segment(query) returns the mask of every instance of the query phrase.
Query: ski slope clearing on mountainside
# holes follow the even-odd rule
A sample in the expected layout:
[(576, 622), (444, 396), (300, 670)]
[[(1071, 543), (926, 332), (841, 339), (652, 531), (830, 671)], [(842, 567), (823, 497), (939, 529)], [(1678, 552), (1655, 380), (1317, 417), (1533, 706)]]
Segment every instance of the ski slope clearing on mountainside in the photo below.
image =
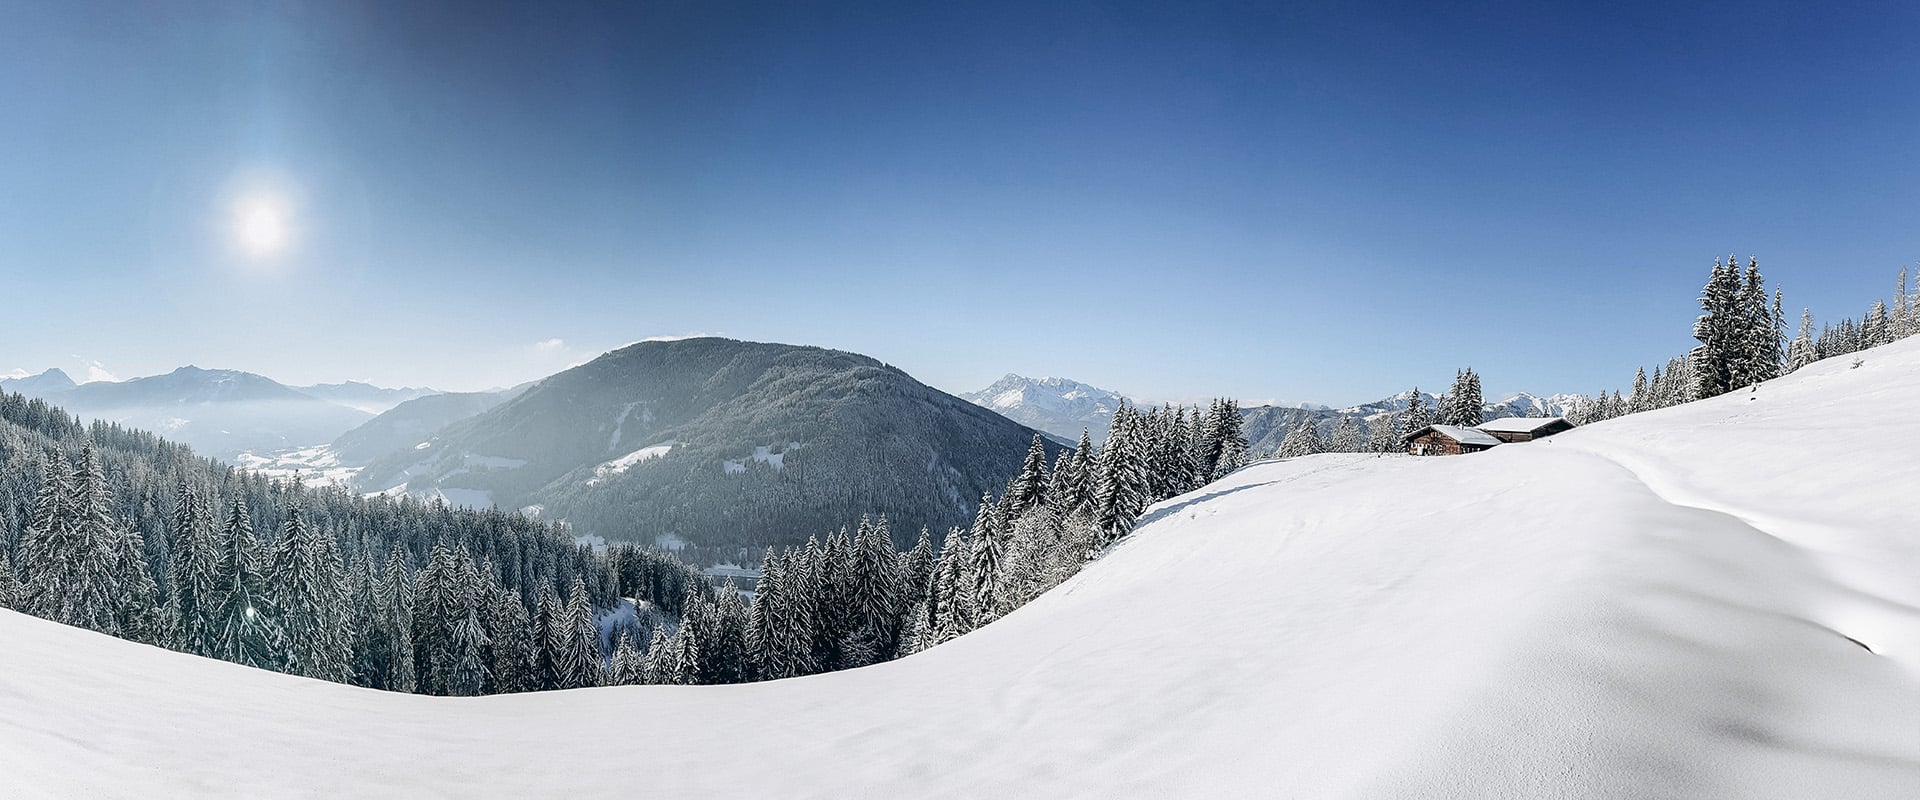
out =
[[(1077, 577), (999, 622), (923, 654), (865, 669), (748, 686), (608, 688), (472, 699), (399, 696), (243, 669), (0, 612), (0, 767), (14, 795), (182, 795), (976, 797), (1918, 797), (1920, 787), (1920, 511), (1910, 502), (1920, 419), (1904, 409), (1920, 389), (1920, 338), (1862, 353), (1863, 367), (1831, 360), (1747, 392), (1586, 427), (1551, 439), (1453, 458), (1321, 456), (1257, 465), (1150, 511), (1137, 532)], [(672, 733), (636, 738), (649, 725)]]

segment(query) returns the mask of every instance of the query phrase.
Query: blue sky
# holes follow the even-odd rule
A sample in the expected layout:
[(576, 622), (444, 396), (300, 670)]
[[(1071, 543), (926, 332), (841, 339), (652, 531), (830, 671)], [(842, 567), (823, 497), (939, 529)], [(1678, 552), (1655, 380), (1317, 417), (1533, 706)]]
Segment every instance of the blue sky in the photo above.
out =
[[(353, 378), (464, 390), (528, 380), (637, 338), (698, 333), (830, 346), (872, 354), (948, 391), (978, 389), (1006, 372), (1062, 375), (1154, 399), (1205, 396), (1357, 403), (1417, 384), (1435, 390), (1469, 364), (1496, 390), (1596, 392), (1687, 349), (1696, 292), (1716, 255), (1755, 255), (1794, 311), (1856, 316), (1919, 256), (1920, 15), (1903, 4), (1853, 5), (1845, 12), (1748, 2), (1704, 9), (1556, 4), (1110, 3), (633, 3), (629, 4), (332, 3), (7, 4), (0, 13), (0, 370), (98, 367), (126, 378), (188, 364), (253, 370), (293, 384)], [(246, 253), (240, 219), (258, 201), (272, 205), (271, 254)]]

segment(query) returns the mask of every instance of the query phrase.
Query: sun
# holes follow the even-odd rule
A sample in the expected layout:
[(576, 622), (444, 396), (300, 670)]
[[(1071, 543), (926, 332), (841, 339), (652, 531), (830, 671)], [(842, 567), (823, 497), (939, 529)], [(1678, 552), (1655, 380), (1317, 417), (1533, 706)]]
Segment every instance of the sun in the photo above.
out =
[(254, 259), (266, 259), (284, 252), (291, 242), (292, 230), (288, 204), (280, 197), (264, 193), (245, 196), (236, 201), (232, 210), (232, 234), (234, 242), (242, 254)]

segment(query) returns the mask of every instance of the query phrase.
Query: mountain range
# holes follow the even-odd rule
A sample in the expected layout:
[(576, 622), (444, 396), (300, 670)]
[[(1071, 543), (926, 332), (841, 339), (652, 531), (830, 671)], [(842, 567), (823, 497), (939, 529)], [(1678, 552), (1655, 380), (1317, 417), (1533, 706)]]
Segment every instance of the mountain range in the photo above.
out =
[(962, 398), (995, 411), (1020, 423), (1074, 442), (1084, 429), (1097, 445), (1105, 439), (1114, 413), (1127, 399), (1121, 394), (1069, 379), (1054, 377), (1030, 378), (1011, 373), (983, 390), (957, 395)]
[(58, 368), (30, 377), (0, 382), (0, 389), (50, 401), (81, 417), (150, 431), (190, 446), (202, 454), (230, 461), (247, 452), (266, 452), (326, 442), (374, 417), (370, 412), (313, 396), (250, 372), (185, 366), (168, 373), (116, 382), (98, 381), (76, 385)]

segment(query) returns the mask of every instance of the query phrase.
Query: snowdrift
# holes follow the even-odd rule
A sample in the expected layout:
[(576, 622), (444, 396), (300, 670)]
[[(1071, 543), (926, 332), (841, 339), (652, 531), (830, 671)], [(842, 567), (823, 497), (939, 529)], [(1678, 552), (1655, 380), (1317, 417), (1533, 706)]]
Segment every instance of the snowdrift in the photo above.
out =
[(0, 612), (0, 768), (10, 796), (1127, 797), (1920, 797), (1920, 507), (1913, 504), (1920, 419), (1907, 406), (1920, 392), (1920, 338), (1807, 368), (1751, 391), (1617, 420), (1475, 456), (1428, 459), (1324, 456), (1261, 464), (1151, 510), (1142, 528), (1082, 575), (990, 627), (907, 660), (838, 674), (738, 687), (627, 687), (470, 699), (399, 696), (242, 669)]

